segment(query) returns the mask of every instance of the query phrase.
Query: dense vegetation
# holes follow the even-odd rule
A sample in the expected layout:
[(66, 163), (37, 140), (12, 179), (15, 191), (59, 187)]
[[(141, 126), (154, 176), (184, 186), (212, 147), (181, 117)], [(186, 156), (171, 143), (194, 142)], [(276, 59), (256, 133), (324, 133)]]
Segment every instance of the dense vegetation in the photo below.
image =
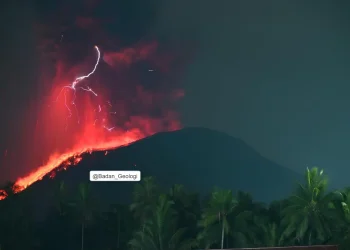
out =
[(206, 197), (202, 199), (195, 193), (188, 192), (182, 185), (175, 185), (169, 190), (164, 190), (156, 184), (156, 180), (152, 177), (145, 178), (134, 187), (132, 205), (111, 205), (108, 210), (99, 208), (98, 196), (93, 195), (93, 186), (88, 183), (81, 183), (75, 193), (67, 192), (66, 184), (62, 182), (55, 191), (55, 204), (46, 218), (39, 222), (33, 219), (33, 212), (29, 208), (18, 203), (16, 194), (12, 194), (5, 201), (0, 201), (1, 217), (0, 238), (1, 250), (32, 249), (70, 249), (95, 250), (120, 249), (143, 250), (184, 250), (191, 249), (277, 246), (339, 244), (342, 249), (350, 249), (350, 188), (329, 192), (327, 188), (327, 179), (323, 172), (315, 168), (306, 170), (304, 183), (300, 183), (293, 194), (285, 199), (268, 204), (256, 203), (249, 194), (241, 191), (222, 190), (216, 188)]

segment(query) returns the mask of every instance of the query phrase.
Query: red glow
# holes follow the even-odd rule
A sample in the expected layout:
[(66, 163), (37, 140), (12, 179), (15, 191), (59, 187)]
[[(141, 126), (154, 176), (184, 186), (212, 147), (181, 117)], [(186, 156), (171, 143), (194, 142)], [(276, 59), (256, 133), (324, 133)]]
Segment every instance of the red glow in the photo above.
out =
[[(137, 79), (126, 76), (122, 78), (125, 82), (113, 81), (113, 71), (120, 66), (125, 65), (128, 69), (133, 63), (146, 60), (157, 52), (157, 45), (153, 43), (149, 45), (126, 49), (114, 53), (110, 52), (106, 53), (103, 58), (106, 63), (102, 65), (105, 75), (99, 72), (99, 65), (94, 73), (77, 81), (73, 81), (80, 75), (86, 75), (90, 72), (93, 65), (90, 59), (84, 66), (84, 72), (80, 66), (67, 70), (62, 62), (57, 63), (56, 77), (53, 82), (53, 87), (47, 101), (47, 105), (43, 105), (39, 118), (36, 122), (34, 134), (35, 143), (30, 150), (32, 157), (31, 162), (37, 162), (38, 158), (43, 159), (45, 163), (36, 168), (24, 176), (17, 179), (15, 183), (15, 193), (22, 191), (49, 173), (52, 179), (55, 175), (54, 170), (60, 166), (64, 169), (79, 162), (83, 153), (95, 151), (105, 151), (105, 155), (112, 149), (128, 144), (161, 131), (175, 130), (180, 128), (176, 113), (172, 112), (166, 103), (183, 96), (183, 92), (178, 90), (167, 93), (147, 90), (137, 83)], [(6, 198), (6, 192), (0, 190), (0, 200)], [(117, 96), (110, 90), (111, 80), (114, 84), (113, 88)], [(157, 116), (150, 115), (154, 109), (158, 110)], [(110, 79), (108, 85), (104, 84), (106, 79)], [(79, 88), (74, 83), (79, 82)], [(64, 95), (61, 95), (62, 89), (64, 89)]]

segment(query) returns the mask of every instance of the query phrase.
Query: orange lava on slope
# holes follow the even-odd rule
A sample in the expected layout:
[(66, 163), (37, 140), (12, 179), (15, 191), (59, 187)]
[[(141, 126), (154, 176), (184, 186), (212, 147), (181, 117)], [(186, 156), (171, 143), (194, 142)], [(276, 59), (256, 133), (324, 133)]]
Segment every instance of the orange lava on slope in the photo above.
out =
[(113, 137), (108, 140), (110, 141), (97, 143), (89, 146), (87, 145), (80, 147), (75, 148), (67, 152), (62, 154), (52, 155), (48, 161), (45, 165), (41, 166), (35, 171), (24, 177), (17, 180), (14, 186), (17, 188), (13, 191), (16, 193), (23, 190), (35, 182), (42, 179), (46, 175), (68, 160), (74, 157), (74, 164), (79, 163), (82, 159), (80, 156), (84, 153), (89, 152), (110, 150), (131, 143), (144, 137), (145, 136), (141, 134), (136, 130), (134, 131), (124, 132), (119, 136)]
[[(55, 154), (51, 155), (47, 163), (37, 169), (26, 176), (18, 179), (15, 183), (13, 187), (13, 192), (16, 193), (21, 192), (29, 186), (38, 181), (61, 165), (73, 158), (73, 165), (78, 164), (82, 159), (81, 155), (86, 152), (101, 151), (109, 150), (124, 146), (137, 140), (141, 139), (146, 136), (142, 134), (136, 129), (133, 131), (121, 132), (120, 136), (115, 136), (111, 137), (108, 141), (104, 142), (103, 141), (88, 145), (77, 146), (71, 150), (61, 154)], [(7, 194), (4, 190), (0, 190), (0, 200), (6, 199)]]
[[(94, 75), (78, 84), (82, 87), (94, 89), (99, 96), (93, 95), (89, 92), (68, 90), (64, 95), (60, 95), (63, 86), (69, 85), (77, 75), (82, 75), (81, 67), (76, 67), (66, 70), (63, 63), (58, 63), (56, 75), (47, 105), (43, 106), (36, 128), (37, 133), (35, 139), (36, 145), (31, 147), (32, 155), (39, 154), (47, 160), (33, 171), (23, 177), (17, 179), (13, 187), (13, 193), (19, 193), (51, 172), (50, 177), (54, 177), (55, 171), (61, 166), (75, 165), (81, 161), (82, 155), (87, 152), (111, 150), (128, 144), (158, 132), (175, 130), (180, 128), (176, 113), (172, 112), (169, 103), (183, 96), (183, 92), (175, 89), (166, 93), (162, 90), (148, 90), (138, 83), (137, 74), (130, 69), (133, 63), (148, 59), (155, 60), (152, 56), (156, 51), (156, 44), (127, 49), (116, 53), (106, 53), (108, 60), (98, 65), (104, 69), (103, 74), (99, 74), (98, 68)], [(124, 75), (122, 79), (127, 79), (127, 85), (121, 81), (114, 82), (113, 71), (118, 71), (118, 78), (121, 74), (122, 63), (126, 66), (129, 74)], [(8, 196), (4, 190), (0, 190), (0, 201)], [(118, 91), (114, 93), (108, 86), (112, 86)], [(84, 69), (92, 64), (90, 60), (88, 65), (84, 65)], [(150, 115), (155, 109), (157, 115)], [(110, 98), (106, 98), (104, 93), (108, 93)], [(93, 85), (97, 82), (102, 84)], [(107, 88), (107, 92), (102, 89)]]

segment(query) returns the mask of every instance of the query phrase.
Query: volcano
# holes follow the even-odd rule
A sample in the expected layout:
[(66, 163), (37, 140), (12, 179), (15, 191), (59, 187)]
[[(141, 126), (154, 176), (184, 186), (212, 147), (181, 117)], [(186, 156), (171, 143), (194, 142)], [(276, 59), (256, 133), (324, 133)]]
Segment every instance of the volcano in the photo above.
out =
[[(153, 175), (161, 186), (168, 187), (173, 184), (183, 184), (189, 189), (206, 195), (213, 187), (217, 187), (243, 191), (251, 193), (256, 200), (266, 202), (282, 198), (291, 193), (297, 181), (301, 179), (300, 175), (265, 158), (241, 140), (220, 132), (202, 128), (186, 128), (178, 131), (159, 133), (125, 146), (109, 151), (87, 153), (82, 155), (82, 159), (77, 165), (68, 167), (65, 171), (58, 171), (52, 172), (19, 194), (37, 205), (42, 205), (48, 203), (43, 201), (52, 199), (52, 194), (57, 184), (63, 181), (74, 190), (79, 183), (89, 181), (89, 170), (141, 170), (142, 178)], [(121, 203), (130, 202), (132, 189), (136, 182), (92, 182), (92, 187), (102, 204)], [(56, 177), (52, 178), (54, 172)]]

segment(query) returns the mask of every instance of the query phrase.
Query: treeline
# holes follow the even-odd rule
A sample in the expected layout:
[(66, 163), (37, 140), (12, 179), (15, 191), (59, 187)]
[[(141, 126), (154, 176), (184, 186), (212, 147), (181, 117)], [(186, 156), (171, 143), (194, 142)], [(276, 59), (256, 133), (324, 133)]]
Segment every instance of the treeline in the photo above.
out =
[(0, 250), (30, 249), (47, 250), (61, 249), (102, 250), (181, 250), (219, 248), (264, 247), (337, 244), (342, 249), (350, 249), (350, 188), (329, 192), (327, 188), (327, 179), (323, 172), (315, 168), (305, 171), (305, 181), (299, 184), (293, 194), (285, 199), (267, 204), (255, 202), (250, 194), (240, 191), (236, 193), (230, 190), (214, 189), (203, 201), (198, 194), (189, 192), (183, 185), (175, 185), (169, 190), (162, 189), (153, 177), (146, 177), (134, 187), (132, 205), (111, 205), (107, 210), (101, 208), (90, 183), (81, 183), (75, 193), (71, 193), (62, 181), (55, 191), (55, 203), (44, 220), (37, 221), (29, 207), (19, 201), (18, 195), (11, 193), (8, 198), (0, 202)]

